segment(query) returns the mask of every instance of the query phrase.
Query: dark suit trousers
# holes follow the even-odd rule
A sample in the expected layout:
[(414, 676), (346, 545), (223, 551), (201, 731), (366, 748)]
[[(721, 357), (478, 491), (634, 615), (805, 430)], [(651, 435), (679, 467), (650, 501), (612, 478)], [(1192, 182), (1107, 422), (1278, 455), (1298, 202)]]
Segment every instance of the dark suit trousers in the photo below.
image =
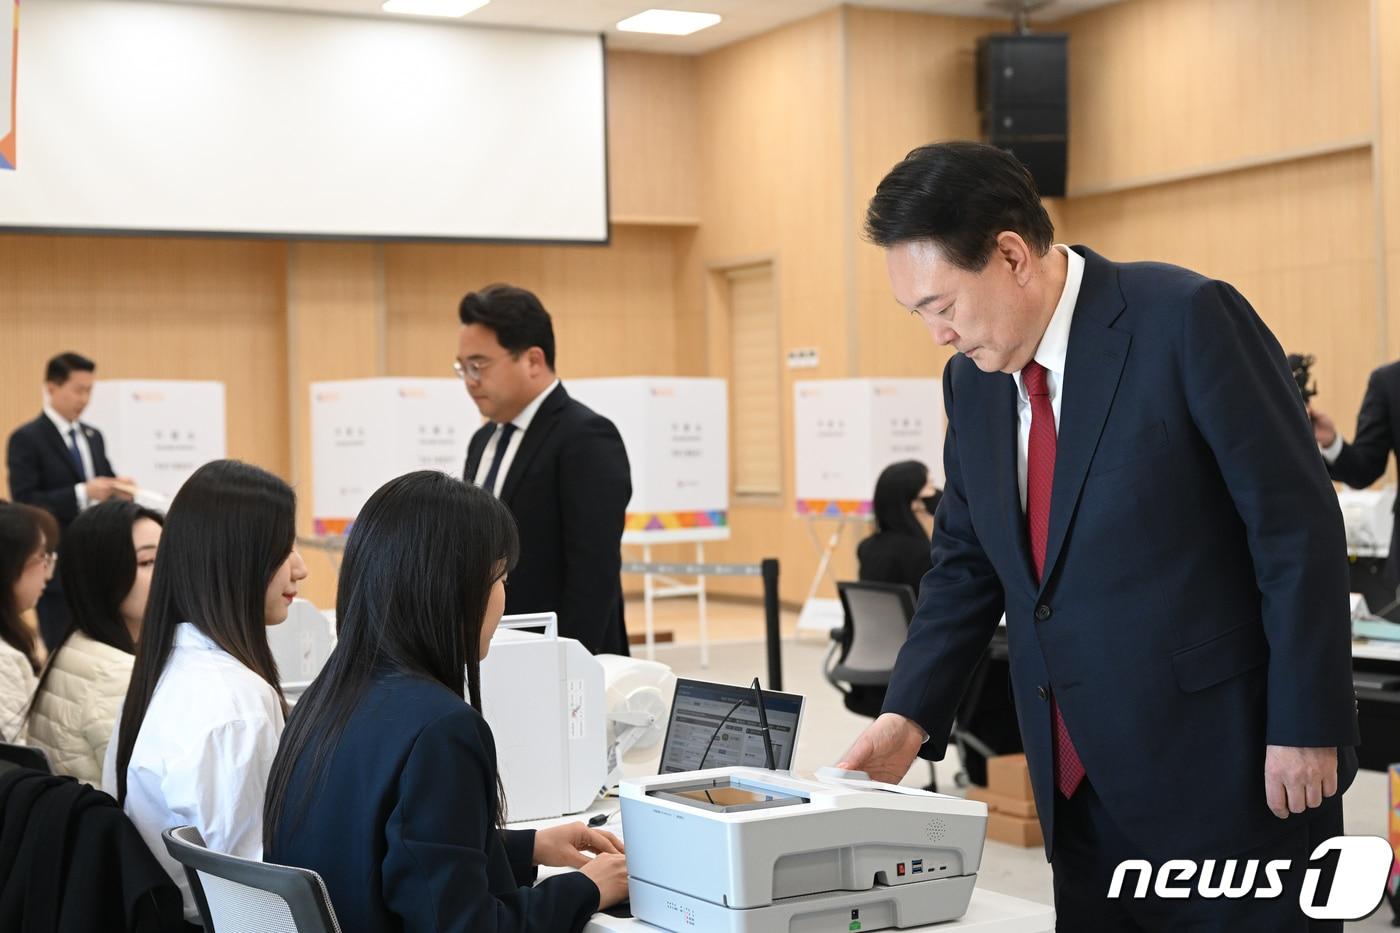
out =
[[(1286, 933), (1341, 933), (1342, 922), (1309, 920), (1299, 908), (1299, 896), (1311, 852), (1322, 841), (1343, 834), (1342, 795), (1335, 795), (1305, 820), (1290, 816), (1297, 824), (1266, 845), (1241, 853), (1221, 853), (1212, 881), (1219, 882), (1222, 859), (1259, 859), (1260, 865), (1255, 889), (1267, 886), (1262, 865), (1273, 859), (1289, 859), (1292, 868), (1281, 876), (1285, 891), (1275, 898), (1203, 899), (1195, 892), (1200, 870), (1190, 880), (1191, 896), (1184, 899), (1164, 899), (1154, 896), (1155, 874), (1144, 899), (1132, 899), (1139, 872), (1128, 872), (1119, 899), (1107, 898), (1116, 866), (1124, 860), (1146, 858), (1120, 833), (1087, 779), (1070, 801), (1056, 794), (1053, 869), (1057, 932), (1068, 933), (1170, 933), (1193, 931)], [(1162, 802), (1165, 807), (1181, 807), (1182, 801)], [(1186, 888), (1186, 881), (1177, 881), (1172, 887)]]

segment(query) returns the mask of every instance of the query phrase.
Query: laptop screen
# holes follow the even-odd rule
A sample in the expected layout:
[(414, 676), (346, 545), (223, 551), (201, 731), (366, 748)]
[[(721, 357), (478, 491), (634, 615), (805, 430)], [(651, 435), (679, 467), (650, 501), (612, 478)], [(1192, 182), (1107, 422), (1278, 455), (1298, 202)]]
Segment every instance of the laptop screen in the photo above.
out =
[[(766, 756), (752, 687), (679, 679), (676, 685), (660, 766), (661, 774), (734, 766), (766, 767)], [(803, 696), (764, 690), (763, 698), (777, 770), (790, 770), (803, 708)], [(720, 728), (726, 714), (731, 714)]]

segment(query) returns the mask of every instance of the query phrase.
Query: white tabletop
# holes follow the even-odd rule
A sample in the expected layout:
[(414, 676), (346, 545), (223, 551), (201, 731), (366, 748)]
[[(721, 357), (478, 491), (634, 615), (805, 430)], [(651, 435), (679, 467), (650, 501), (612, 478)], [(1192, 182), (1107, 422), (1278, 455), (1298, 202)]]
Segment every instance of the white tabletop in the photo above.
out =
[(1352, 643), (1352, 654), (1354, 658), (1359, 658), (1400, 661), (1400, 642), (1377, 640), (1359, 640)]
[[(909, 929), (911, 933), (1044, 933), (1054, 930), (1055, 912), (1050, 906), (978, 888), (974, 890), (969, 907), (965, 915), (957, 920)], [(618, 798), (598, 800), (587, 812), (568, 817), (511, 823), (510, 829), (538, 829), (575, 821), (584, 821), (601, 812), (612, 814), (610, 821), (600, 828), (621, 835), (620, 818), (616, 813), (620, 806)], [(643, 933), (660, 929), (642, 921), (630, 918), (615, 918), (602, 913), (594, 914), (583, 933)], [(569, 869), (541, 868), (539, 877), (543, 878)]]

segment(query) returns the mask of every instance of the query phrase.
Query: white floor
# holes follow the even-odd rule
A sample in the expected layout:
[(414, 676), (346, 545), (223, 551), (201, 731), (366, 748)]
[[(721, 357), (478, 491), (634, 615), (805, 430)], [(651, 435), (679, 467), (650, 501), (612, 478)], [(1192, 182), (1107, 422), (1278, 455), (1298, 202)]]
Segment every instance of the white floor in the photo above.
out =
[[(821, 672), (826, 647), (811, 638), (785, 640), (783, 646), (784, 690), (803, 694), (807, 699), (805, 719), (796, 754), (795, 769), (811, 769), (835, 762), (869, 720), (846, 711), (837, 692), (826, 682)], [(1053, 903), (1050, 870), (1041, 849), (1021, 849), (990, 841), (986, 843), (978, 885), (983, 888), (1048, 904)], [(748, 682), (755, 674), (766, 680), (766, 658), (762, 641), (711, 643), (709, 669), (700, 668), (698, 646), (692, 644), (658, 645), (656, 659), (671, 666), (678, 675), (733, 683)], [(1388, 788), (1386, 775), (1363, 770), (1345, 796), (1347, 834), (1387, 835)], [(951, 754), (936, 764), (938, 787), (945, 792), (955, 792), (956, 754)], [(1346, 925), (1348, 930), (1390, 930), (1388, 907), (1384, 907), (1366, 920)], [(928, 765), (917, 761), (904, 783), (921, 786), (927, 783)], [(645, 656), (639, 645), (632, 650), (639, 656)]]

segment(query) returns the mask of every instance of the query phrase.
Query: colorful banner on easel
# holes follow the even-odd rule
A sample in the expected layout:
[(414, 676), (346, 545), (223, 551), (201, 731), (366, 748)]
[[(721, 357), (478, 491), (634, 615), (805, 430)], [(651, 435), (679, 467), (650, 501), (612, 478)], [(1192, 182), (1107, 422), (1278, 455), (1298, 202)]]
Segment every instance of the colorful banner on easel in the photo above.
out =
[[(16, 166), (17, 80), (19, 19), (19, 0), (8, 0), (13, 4), (10, 30), (4, 28), (3, 13), (0, 13), (0, 169), (13, 170)], [(0, 11), (7, 4), (7, 0), (0, 0)]]
[(707, 511), (692, 511), (627, 513), (625, 523), (625, 531), (665, 531), (701, 528), (722, 528), (728, 525), (727, 512), (722, 510), (709, 510)]
[(810, 499), (800, 498), (796, 500), (797, 511), (800, 516), (835, 517), (858, 517), (871, 515), (873, 509), (872, 500), (844, 500)]

